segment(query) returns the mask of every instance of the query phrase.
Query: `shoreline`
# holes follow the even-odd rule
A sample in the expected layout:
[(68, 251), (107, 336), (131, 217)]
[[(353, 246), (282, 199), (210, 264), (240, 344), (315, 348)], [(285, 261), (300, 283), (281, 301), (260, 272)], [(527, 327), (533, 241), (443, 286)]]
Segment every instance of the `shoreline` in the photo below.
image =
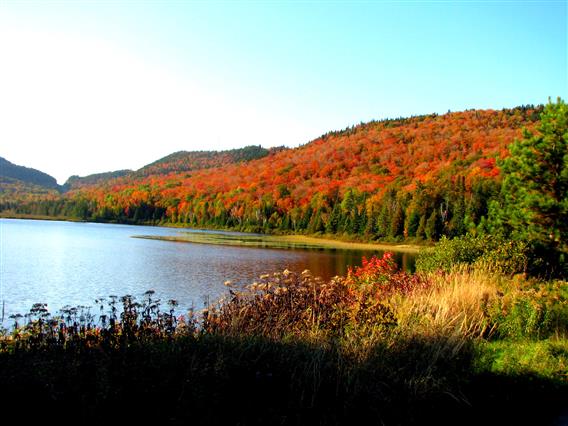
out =
[[(84, 220), (70, 217), (58, 217), (42, 215), (12, 214), (0, 213), (0, 219), (31, 220), (61, 221), (68, 222), (89, 223), (118, 224), (123, 225), (161, 227), (171, 229), (177, 229), (181, 231), (186, 231), (187, 235), (178, 237), (164, 236), (135, 235), (134, 238), (140, 238), (185, 243), (194, 243), (237, 246), (247, 246), (271, 248), (287, 248), (361, 250), (393, 251), (403, 253), (411, 253), (415, 254), (428, 245), (422, 245), (406, 243), (383, 243), (351, 241), (331, 238), (331, 236), (311, 236), (299, 234), (262, 234), (225, 229), (209, 228), (196, 228), (186, 227), (176, 224), (121, 223)], [(193, 231), (205, 231), (236, 233), (235, 235), (219, 234), (215, 233), (209, 234), (204, 234)]]
[(403, 253), (417, 254), (422, 247), (408, 244), (379, 244), (341, 241), (327, 238), (322, 238), (300, 235), (266, 235), (250, 234), (232, 235), (200, 233), (195, 233), (188, 231), (186, 235), (180, 236), (169, 236), (137, 235), (132, 238), (136, 238), (183, 243), (205, 244), (246, 247), (255, 247), (279, 249), (295, 248), (302, 249), (358, 250), (379, 251), (391, 251)]
[(0, 212), (0, 219), (28, 220), (40, 220), (51, 221), (74, 222), (89, 222), (84, 220), (76, 218), (64, 216), (34, 215), (30, 214), (10, 213), (6, 214), (6, 212)]

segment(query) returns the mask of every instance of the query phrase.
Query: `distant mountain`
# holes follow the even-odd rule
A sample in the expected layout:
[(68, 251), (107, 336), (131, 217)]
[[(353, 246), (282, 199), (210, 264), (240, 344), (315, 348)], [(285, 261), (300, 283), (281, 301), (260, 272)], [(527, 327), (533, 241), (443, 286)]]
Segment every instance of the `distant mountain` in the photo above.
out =
[(181, 151), (173, 153), (137, 170), (133, 175), (137, 176), (162, 175), (172, 173), (188, 172), (197, 170), (221, 167), (230, 164), (244, 162), (265, 157), (272, 151), (285, 149), (283, 147), (279, 148), (266, 149), (260, 146), (247, 146), (243, 148), (221, 151)]
[(82, 177), (75, 175), (68, 178), (63, 187), (65, 191), (76, 189), (86, 186), (104, 183), (104, 182), (131, 174), (133, 171), (128, 169), (115, 171), (93, 174)]
[(269, 153), (279, 151), (285, 149), (284, 147), (266, 149), (259, 146), (248, 146), (243, 148), (220, 151), (179, 151), (168, 155), (145, 166), (135, 171), (129, 169), (93, 174), (82, 177), (75, 175), (70, 177), (63, 186), (64, 191), (70, 191), (94, 185), (105, 185), (111, 183), (120, 178), (125, 177), (137, 178), (156, 175), (166, 175), (172, 173), (185, 173), (205, 169), (220, 167), (235, 163), (239, 163), (261, 158), (266, 157)]
[[(2, 157), (0, 157), (0, 177), (12, 179), (42, 187), (53, 189), (59, 189), (60, 187), (55, 178), (45, 173), (35, 169), (17, 165), (14, 164)], [(1, 182), (6, 183), (9, 181), (4, 179)]]
[(60, 192), (61, 188), (53, 177), (38, 170), (13, 164), (4, 158), (0, 157), (0, 210), (9, 210), (22, 203), (39, 200), (52, 200), (60, 198)]
[(267, 149), (260, 146), (248, 146), (243, 148), (221, 151), (179, 151), (162, 158), (135, 171), (129, 169), (98, 173), (85, 176), (72, 175), (62, 186), (58, 185), (56, 179), (49, 175), (37, 170), (13, 164), (0, 156), (0, 192), (4, 198), (13, 201), (32, 198), (33, 199), (40, 195), (52, 195), (53, 190), (64, 192), (79, 190), (87, 187), (107, 185), (121, 178), (140, 178), (150, 176), (166, 175), (172, 173), (184, 173), (225, 166), (232, 164), (245, 162), (265, 157), (271, 153), (279, 152), (287, 148), (281, 147)]

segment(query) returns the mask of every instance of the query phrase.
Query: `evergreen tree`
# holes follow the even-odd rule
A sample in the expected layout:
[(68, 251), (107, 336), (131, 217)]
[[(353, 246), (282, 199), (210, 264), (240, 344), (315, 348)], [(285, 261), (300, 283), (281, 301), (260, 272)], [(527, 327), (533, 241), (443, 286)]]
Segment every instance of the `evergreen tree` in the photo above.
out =
[(421, 217), (417, 210), (413, 209), (405, 217), (405, 223), (404, 228), (405, 236), (411, 238), (417, 236), (417, 230), (418, 232)]
[(345, 194), (341, 203), (341, 218), (339, 228), (339, 230), (343, 232), (348, 234), (352, 234), (356, 233), (356, 222), (354, 217), (356, 208), (356, 201), (353, 193), (351, 189), (348, 189)]
[(339, 203), (335, 203), (330, 216), (326, 225), (325, 231), (329, 234), (333, 234), (337, 232), (340, 220), (341, 214), (340, 204)]
[(321, 216), (321, 209), (318, 208), (312, 215), (308, 227), (308, 232), (312, 234), (315, 233), (321, 232), (324, 230), (322, 221)]
[(558, 272), (559, 264), (566, 258), (568, 231), (568, 106), (559, 98), (556, 103), (548, 102), (541, 116), (541, 122), (535, 134), (525, 131), (524, 138), (516, 141), (509, 147), (511, 155), (500, 163), (503, 177), (500, 200), (491, 204), (490, 215), (490, 225), (493, 230), (498, 230), (511, 238), (527, 242), (533, 250), (533, 254), (549, 272)]
[(391, 219), (389, 237), (394, 238), (403, 235), (404, 227), (404, 211), (399, 201), (398, 200), (395, 202), (393, 214)]
[(466, 211), (465, 194), (465, 177), (461, 176), (457, 178), (456, 189), (452, 195), (450, 204), (451, 216), (448, 227), (449, 235), (453, 237), (462, 235), (466, 233), (465, 220)]
[(440, 216), (437, 210), (435, 208), (431, 214), (428, 220), (426, 221), (424, 231), (427, 239), (434, 241), (439, 239), (440, 234), (440, 230), (442, 225)]
[(426, 215), (421, 215), (419, 220), (419, 224), (417, 229), (416, 232), (416, 237), (420, 239), (422, 239), (426, 238), (426, 232), (425, 234), (426, 224), (427, 222)]
[(383, 238), (387, 236), (389, 232), (390, 218), (390, 214), (389, 209), (387, 203), (383, 200), (376, 223), (376, 233), (379, 238)]

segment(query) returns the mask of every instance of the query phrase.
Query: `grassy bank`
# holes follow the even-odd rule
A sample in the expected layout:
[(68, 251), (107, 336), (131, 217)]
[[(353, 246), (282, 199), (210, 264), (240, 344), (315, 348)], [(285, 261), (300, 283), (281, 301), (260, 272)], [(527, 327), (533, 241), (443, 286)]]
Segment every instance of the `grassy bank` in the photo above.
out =
[(389, 256), (367, 260), (362, 267), (351, 270), (347, 277), (324, 282), (308, 273), (296, 274), (286, 271), (263, 276), (245, 288), (230, 288), (229, 296), (201, 312), (176, 319), (172, 300), (167, 308), (150, 291), (136, 300), (129, 296), (99, 302), (101, 309), (68, 308), (57, 317), (49, 315), (42, 305), (35, 305), (27, 318), (20, 318), (20, 327), (6, 333), (0, 344), (0, 385), (2, 402), (26, 417), (44, 420), (66, 415), (89, 422), (109, 420), (156, 422), (174, 424), (355, 424), (366, 421), (375, 424), (551, 424), (568, 405), (568, 322), (566, 282), (537, 280), (496, 274), (472, 268), (412, 275), (397, 271)]
[(177, 242), (250, 247), (275, 248), (323, 249), (395, 251), (409, 253), (417, 253), (421, 247), (416, 245), (406, 244), (383, 244), (352, 242), (323, 238), (300, 235), (267, 235), (251, 234), (252, 235), (241, 234), (194, 233), (188, 232), (177, 236), (150, 236), (144, 235), (136, 236), (136, 238), (141, 238)]

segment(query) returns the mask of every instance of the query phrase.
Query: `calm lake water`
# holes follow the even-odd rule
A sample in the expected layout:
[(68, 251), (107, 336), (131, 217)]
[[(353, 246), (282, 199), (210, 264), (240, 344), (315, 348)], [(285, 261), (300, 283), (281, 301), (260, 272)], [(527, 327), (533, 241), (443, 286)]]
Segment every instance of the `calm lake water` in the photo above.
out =
[[(157, 227), (27, 220), (0, 219), (0, 311), (3, 300), (5, 305), (5, 326), (13, 323), (6, 318), (15, 313), (27, 314), (33, 303), (47, 303), (50, 312), (55, 313), (65, 305), (95, 306), (95, 299), (112, 295), (122, 296), (128, 294), (140, 297), (146, 290), (153, 289), (162, 300), (176, 299), (182, 312), (190, 308), (201, 309), (206, 300), (214, 301), (227, 290), (223, 284), (227, 279), (242, 285), (253, 282), (259, 275), (287, 269), (298, 272), (308, 269), (314, 274), (326, 278), (346, 274), (348, 265), (360, 265), (362, 256), (369, 256), (376, 252), (345, 250), (312, 250), (255, 248), (184, 243), (133, 238), (138, 235), (176, 236), (188, 232), (187, 230)], [(413, 255), (397, 253), (397, 261), (407, 268), (413, 268)], [(192, 230), (190, 232), (216, 232)]]

